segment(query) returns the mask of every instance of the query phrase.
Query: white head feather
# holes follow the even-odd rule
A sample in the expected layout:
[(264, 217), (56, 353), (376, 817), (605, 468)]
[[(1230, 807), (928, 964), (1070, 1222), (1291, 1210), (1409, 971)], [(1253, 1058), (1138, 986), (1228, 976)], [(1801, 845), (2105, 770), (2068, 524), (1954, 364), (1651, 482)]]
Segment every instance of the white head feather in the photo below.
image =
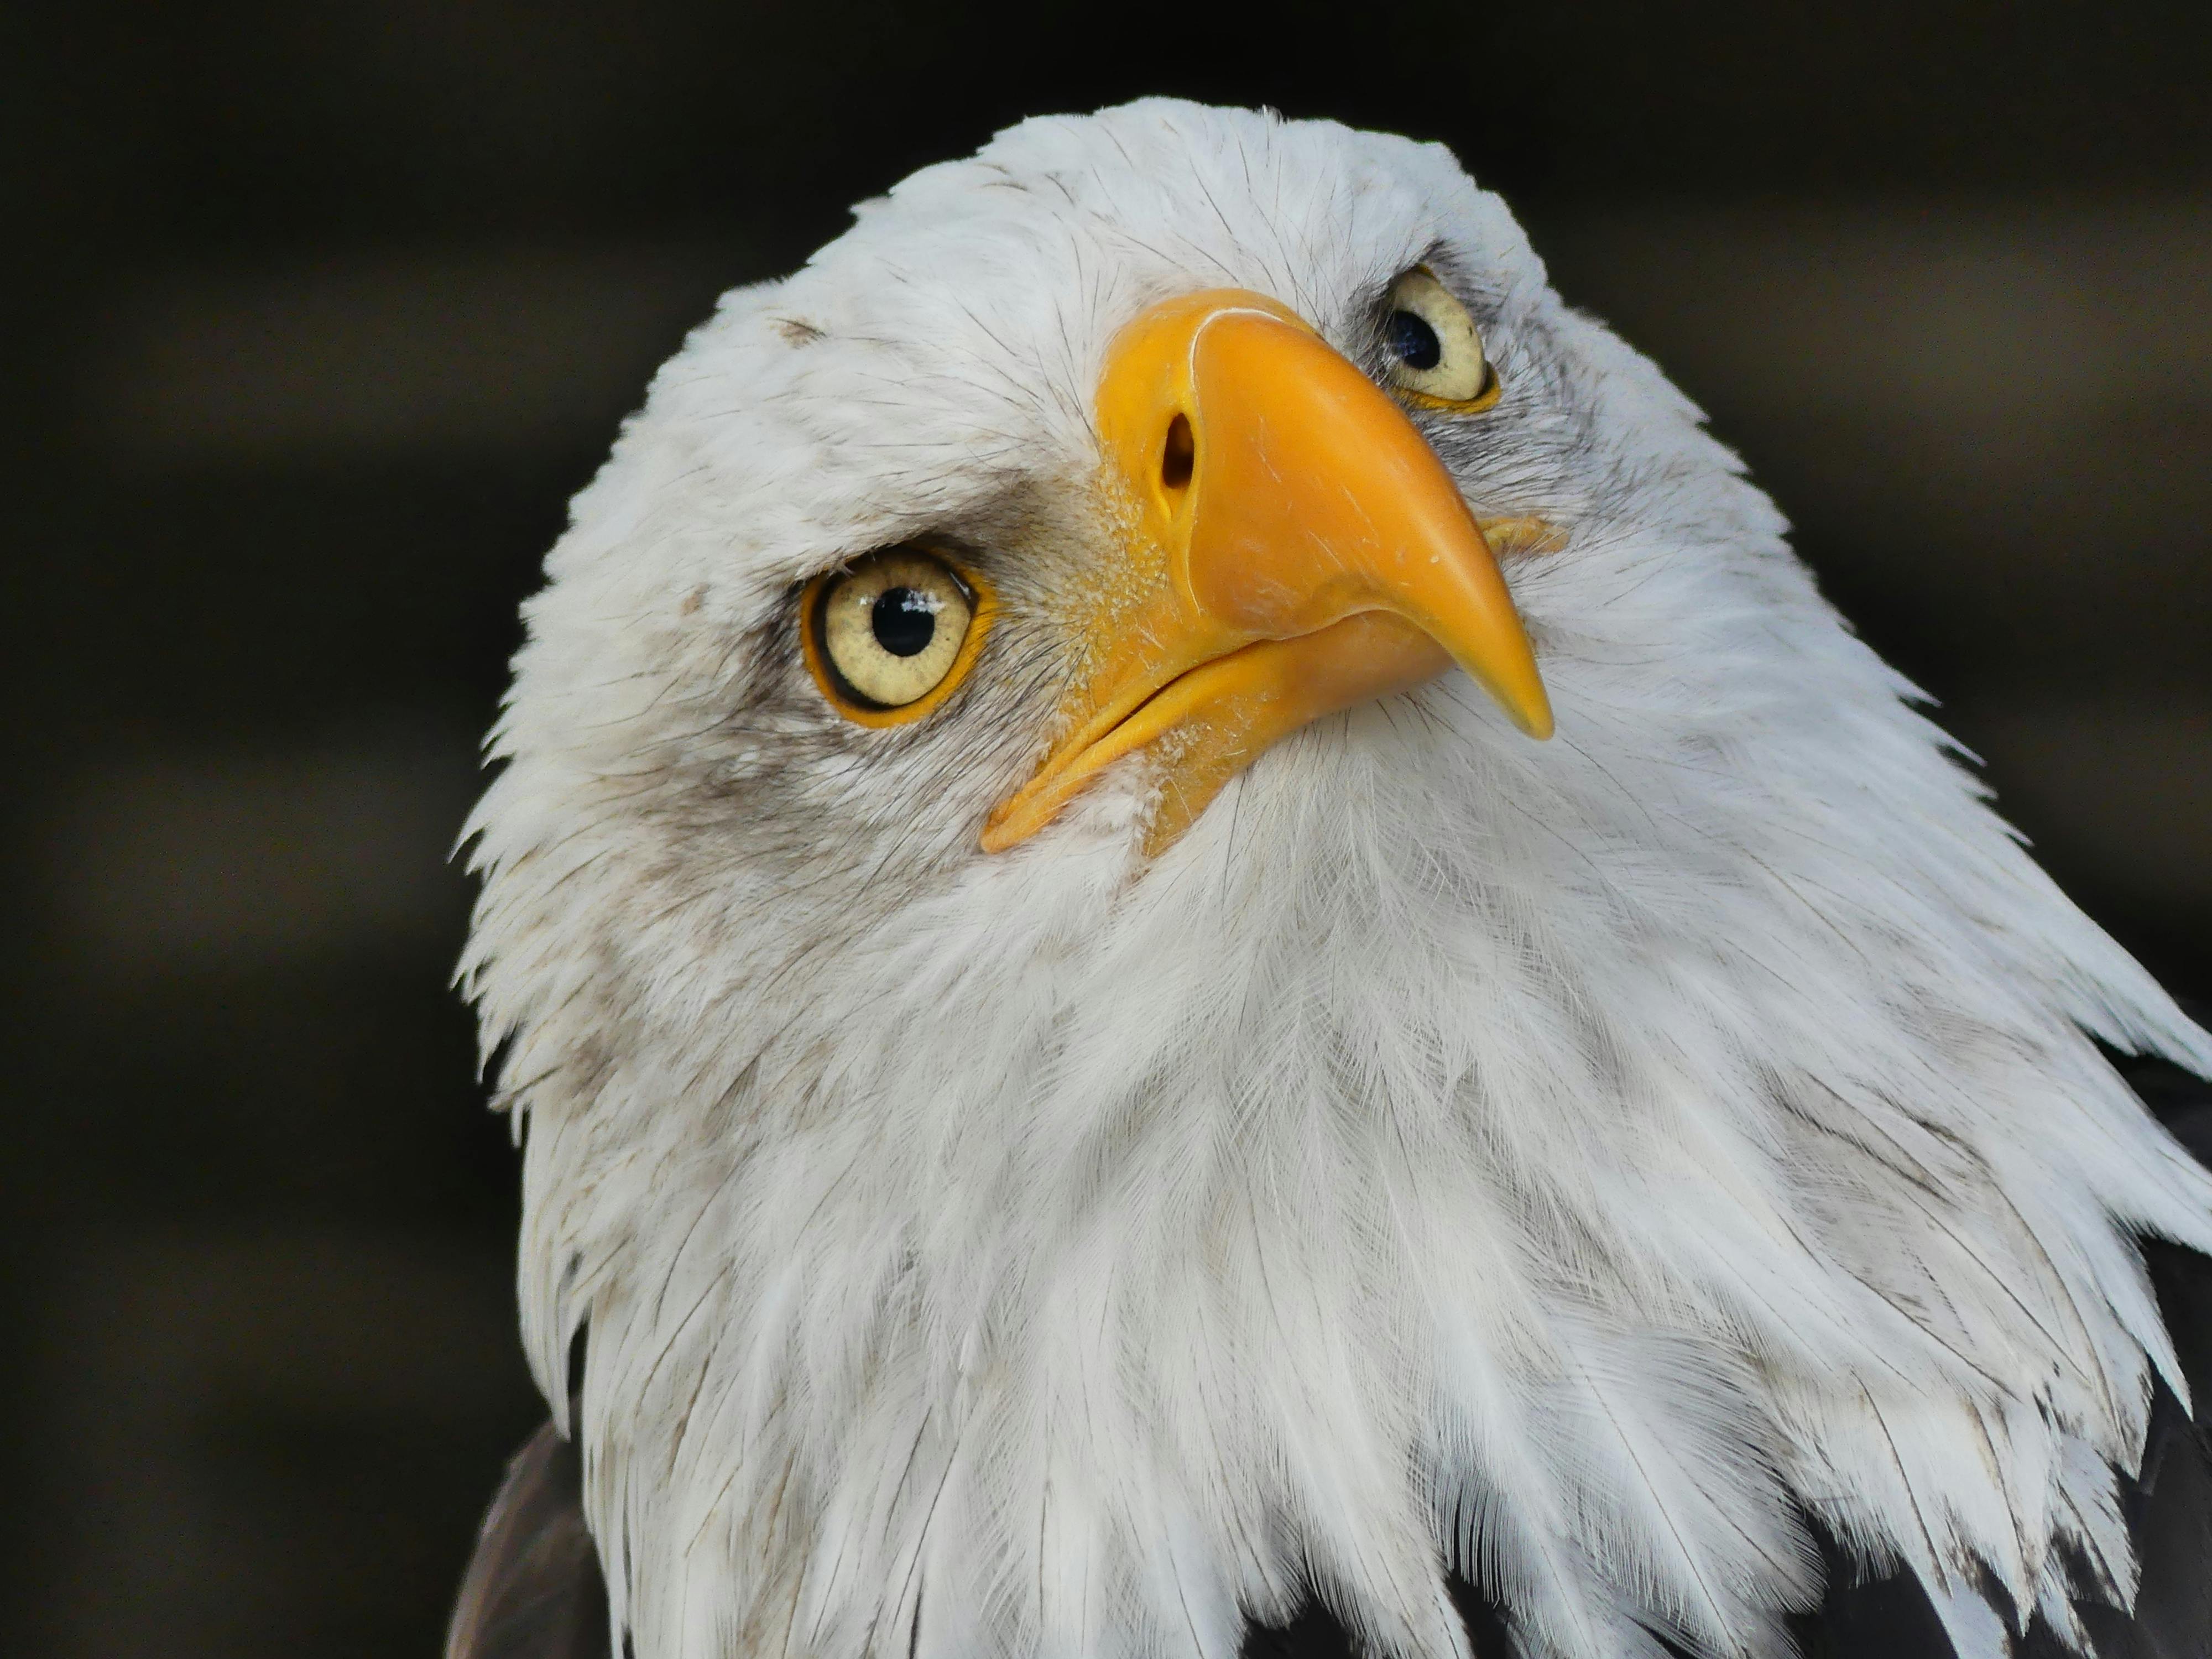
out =
[[(2126, 1593), (2132, 1578), (2112, 1475), (2139, 1455), (2151, 1370), (2174, 1370), (2130, 1233), (2212, 1247), (2212, 1185), (2143, 1112), (2084, 1034), (2212, 1070), (2212, 1042), (2027, 859), (1900, 681), (1820, 600), (1771, 507), (1652, 364), (1559, 300), (1513, 218), (1437, 147), (1267, 116), (1151, 101), (1081, 119), (1039, 119), (903, 183), (790, 279), (734, 292), (660, 374), (549, 560), (473, 831), (485, 886), (465, 969), (512, 1109), (527, 1115), (522, 1310), (538, 1380), (558, 1402), (572, 1334), (590, 1328), (580, 1413), (591, 1522), (640, 1656), (1234, 1656), (1243, 1614), (1281, 1615), (1310, 1583), (1384, 1653), (1465, 1656), (1443, 1579), (1454, 1561), (1486, 1584), (1538, 1655), (1651, 1656), (1656, 1628), (1702, 1652), (1758, 1654), (1818, 1587), (1798, 1507), (1953, 1598), (1982, 1568), (2067, 1630), (2062, 1542)], [(1509, 392), (1492, 416), (1429, 433), (1474, 508), (1564, 526), (1568, 550), (1509, 569), (1559, 716), (1554, 742), (1525, 740), (1459, 676), (1318, 723), (1263, 757), (1156, 863), (1141, 856), (1148, 770), (1139, 756), (1021, 848), (983, 854), (976, 830), (1044, 750), (1066, 668), (1050, 615), (1107, 537), (1082, 486), (1099, 463), (1088, 409), (1108, 340), (1151, 301), (1228, 283), (1279, 297), (1356, 359), (1377, 292), (1425, 258), (1470, 302)], [(1000, 559), (1008, 615), (960, 699), (897, 732), (848, 726), (811, 690), (792, 640), (793, 592), (806, 575), (924, 530)]]

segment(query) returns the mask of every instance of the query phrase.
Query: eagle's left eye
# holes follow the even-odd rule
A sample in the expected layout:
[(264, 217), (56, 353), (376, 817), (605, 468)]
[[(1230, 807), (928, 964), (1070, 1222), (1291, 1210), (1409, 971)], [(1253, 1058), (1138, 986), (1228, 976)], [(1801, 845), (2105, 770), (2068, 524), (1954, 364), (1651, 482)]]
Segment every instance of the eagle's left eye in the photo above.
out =
[(1470, 413), (1489, 408), (1503, 390), (1486, 358), (1477, 326), (1463, 305), (1425, 267), (1416, 267), (1395, 280), (1385, 301), (1382, 330), (1388, 376), (1401, 397), (1416, 405)]
[(860, 724), (878, 726), (903, 723), (926, 714), (947, 697), (971, 665), (981, 633), (981, 588), (932, 550), (899, 546), (868, 555), (845, 569), (827, 574), (809, 584), (799, 607), (803, 653), (820, 689), (840, 713)]

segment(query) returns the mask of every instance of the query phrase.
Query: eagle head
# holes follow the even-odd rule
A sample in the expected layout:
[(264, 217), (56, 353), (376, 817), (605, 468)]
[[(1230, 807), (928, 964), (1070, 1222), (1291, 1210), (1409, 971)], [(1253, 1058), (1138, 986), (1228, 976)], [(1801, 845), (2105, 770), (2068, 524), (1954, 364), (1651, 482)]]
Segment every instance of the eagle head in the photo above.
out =
[(1375, 1653), (1467, 1659), (1449, 1577), (1475, 1582), (1528, 1654), (1571, 1659), (1783, 1651), (1782, 1620), (1820, 1593), (1816, 1528), (1955, 1607), (1992, 1583), (2078, 1641), (2070, 1597), (2133, 1586), (2115, 1481), (2139, 1456), (2153, 1376), (2175, 1369), (2132, 1237), (2212, 1246), (2212, 1185), (2132, 1099), (2094, 1040), (2212, 1067), (2212, 1042), (2032, 864), (1902, 681), (1822, 601), (1772, 506), (1654, 365), (1559, 298), (1515, 219), (1437, 146), (1266, 115), (1150, 100), (1086, 118), (1033, 120), (900, 185), (789, 278), (732, 291), (659, 374), (546, 562), (471, 833), (483, 885), (463, 974), (526, 1148), (520, 1291), (536, 1374), (584, 1452), (584, 1498), (620, 1628), (641, 1656), (1236, 1656), (1242, 1631), (1318, 1595)]

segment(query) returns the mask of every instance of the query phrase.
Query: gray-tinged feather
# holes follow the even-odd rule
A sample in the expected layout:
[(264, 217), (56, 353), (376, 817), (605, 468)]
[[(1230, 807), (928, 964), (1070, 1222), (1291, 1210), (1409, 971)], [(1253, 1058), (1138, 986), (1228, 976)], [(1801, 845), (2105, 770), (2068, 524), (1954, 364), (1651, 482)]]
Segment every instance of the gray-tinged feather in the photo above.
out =
[(2167, 1395), (2160, 1401), (2166, 1409), (2154, 1419), (2142, 1474), (2136, 1536), (2143, 1577), (2128, 1640), (2118, 1644), (2092, 1624), (2103, 1659), (2212, 1659), (2212, 1462), (2203, 1433)]
[(516, 1455), (483, 1524), (449, 1630), (446, 1659), (611, 1659), (607, 1599), (599, 1558), (583, 1518), (580, 1491), (580, 1462), (574, 1448), (548, 1422)]
[[(2131, 1620), (2082, 1609), (2101, 1659), (2212, 1659), (2212, 1260), (2176, 1246), (2151, 1242), (2144, 1249), (2162, 1312), (2193, 1396), (2194, 1419), (2162, 1389), (2154, 1412), (2139, 1480), (2130, 1497), (2130, 1519), (2142, 1568), (2142, 1583)], [(2196, 1158), (2212, 1168), (2212, 1086), (2171, 1066), (2138, 1060), (2127, 1066), (2130, 1081), (2155, 1114)]]

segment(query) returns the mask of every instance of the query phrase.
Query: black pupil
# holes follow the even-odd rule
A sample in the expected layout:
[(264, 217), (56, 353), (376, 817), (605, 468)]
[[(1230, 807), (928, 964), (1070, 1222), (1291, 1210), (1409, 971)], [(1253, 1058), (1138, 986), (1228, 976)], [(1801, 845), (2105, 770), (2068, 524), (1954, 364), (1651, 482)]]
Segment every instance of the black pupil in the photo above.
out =
[(1436, 368), (1442, 358), (1441, 343), (1434, 330), (1425, 319), (1409, 311), (1393, 311), (1387, 324), (1389, 349), (1405, 365), (1419, 372)]
[(887, 653), (902, 658), (915, 656), (930, 645), (936, 629), (936, 605), (927, 595), (911, 587), (894, 586), (883, 592), (872, 604), (871, 619), (874, 639)]

